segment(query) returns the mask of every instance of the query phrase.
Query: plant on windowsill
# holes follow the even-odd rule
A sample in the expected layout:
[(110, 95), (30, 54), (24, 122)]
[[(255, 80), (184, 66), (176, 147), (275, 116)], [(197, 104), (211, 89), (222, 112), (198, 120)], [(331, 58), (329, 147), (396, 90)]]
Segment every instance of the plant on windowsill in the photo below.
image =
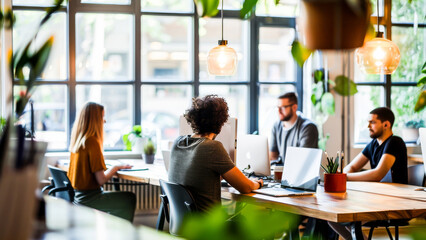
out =
[(417, 85), (419, 86), (420, 90), (419, 96), (414, 108), (415, 112), (419, 112), (423, 110), (426, 106), (426, 60), (422, 66), (421, 73), (418, 78), (418, 82)]
[(122, 138), (125, 148), (126, 151), (131, 151), (135, 153), (141, 154), (142, 152), (143, 147), (142, 134), (142, 129), (141, 125), (136, 125), (132, 127), (132, 131), (126, 134), (124, 134)]
[(154, 143), (151, 138), (148, 138), (145, 144), (143, 149), (144, 151), (144, 155), (145, 163), (150, 164), (152, 164), (154, 161), (156, 150), (155, 144)]
[(406, 142), (410, 142), (417, 141), (418, 137), (419, 137), (419, 133), (418, 129), (422, 127), (425, 127), (425, 123), (424, 120), (420, 119), (422, 120), (410, 120), (406, 122), (405, 121), (404, 127), (402, 130), (402, 137)]
[[(325, 153), (327, 161), (327, 162), (326, 166), (321, 165), (321, 168), (325, 171), (324, 176), (324, 188), (325, 192), (346, 192), (346, 175), (343, 171), (342, 165), (344, 156), (342, 151), (341, 155), (338, 151), (335, 160), (333, 160), (333, 157), (329, 157), (326, 151)], [(339, 167), (340, 165), (340, 172), (338, 172)]]

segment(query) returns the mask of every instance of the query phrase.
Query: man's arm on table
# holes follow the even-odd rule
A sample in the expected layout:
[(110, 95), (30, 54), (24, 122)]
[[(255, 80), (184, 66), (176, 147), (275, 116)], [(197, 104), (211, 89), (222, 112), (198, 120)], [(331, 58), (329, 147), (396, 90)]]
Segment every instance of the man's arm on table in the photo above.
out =
[(372, 181), (379, 182), (387, 173), (393, 165), (395, 161), (395, 156), (388, 154), (383, 154), (379, 162), (378, 166), (374, 169), (367, 170), (365, 171), (359, 172), (367, 163), (369, 161), (367, 157), (360, 152), (355, 159), (348, 165), (344, 168), (344, 172), (347, 173), (347, 180), (352, 181)]

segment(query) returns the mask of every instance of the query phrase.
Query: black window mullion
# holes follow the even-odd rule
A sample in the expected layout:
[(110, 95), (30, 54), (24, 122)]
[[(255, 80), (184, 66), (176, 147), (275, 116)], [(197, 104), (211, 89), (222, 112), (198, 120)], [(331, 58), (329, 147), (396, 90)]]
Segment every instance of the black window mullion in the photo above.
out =
[(141, 47), (142, 38), (141, 17), (140, 8), (141, 10), (140, 0), (132, 0), (132, 6), (134, 10), (134, 18), (135, 24), (134, 33), (134, 46), (135, 50), (134, 61), (134, 85), (133, 83), (134, 89), (134, 117), (133, 121), (135, 126), (141, 124), (142, 99), (141, 90), (142, 84), (141, 73), (143, 69), (141, 69), (141, 53), (142, 45)]
[(67, 49), (68, 55), (68, 61), (69, 71), (68, 69), (69, 81), (68, 83), (69, 89), (68, 88), (69, 93), (68, 103), (69, 109), (68, 121), (67, 140), (67, 146), (69, 146), (72, 126), (76, 116), (76, 69), (75, 65), (76, 53), (76, 10), (75, 5), (77, 1), (69, 1), (68, 6), (68, 19), (67, 23), (68, 35), (68, 42), (69, 44)]

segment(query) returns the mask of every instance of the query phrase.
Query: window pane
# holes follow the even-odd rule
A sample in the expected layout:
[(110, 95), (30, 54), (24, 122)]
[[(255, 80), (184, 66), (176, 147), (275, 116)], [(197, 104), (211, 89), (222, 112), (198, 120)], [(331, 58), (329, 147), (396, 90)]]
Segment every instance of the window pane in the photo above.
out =
[(248, 63), (249, 58), (248, 49), (249, 40), (248, 29), (248, 22), (235, 19), (224, 19), (224, 39), (228, 41), (228, 46), (233, 48), (237, 52), (238, 58), (237, 68), (235, 72), (234, 76), (211, 76), (208, 74), (207, 63), (207, 57), (210, 50), (218, 45), (218, 42), (221, 38), (221, 19), (204, 18), (200, 18), (199, 25), (200, 46), (199, 47), (200, 75), (200, 81), (206, 81), (210, 80), (221, 81), (247, 81)]
[[(40, 78), (47, 80), (67, 80), (67, 62), (66, 45), (67, 41), (66, 36), (66, 13), (55, 13), (52, 17), (43, 27), (39, 32), (37, 36), (36, 47), (40, 48), (50, 36), (54, 36), (54, 42), (48, 62), (44, 71)], [(40, 11), (14, 11), (16, 18), (16, 22), (13, 28), (13, 49), (16, 54), (17, 49), (23, 49), (34, 36), (35, 36), (37, 28), (40, 22), (45, 15), (45, 13)]]
[[(31, 98), (34, 102), (34, 123), (36, 140), (39, 140), (48, 142), (48, 150), (65, 150), (67, 147), (67, 135), (66, 128), (68, 108), (67, 101), (67, 87), (63, 85), (42, 85), (35, 88)], [(30, 112), (30, 104), (28, 103), (25, 111), (24, 120), (27, 125), (26, 128), (30, 131), (31, 120), (29, 112)], [(14, 95), (17, 96), (21, 90), (25, 89), (22, 87), (18, 86), (14, 88)]]
[(384, 106), (384, 88), (379, 86), (358, 86), (358, 93), (354, 95), (354, 135), (355, 143), (367, 143), (371, 141), (371, 138), (369, 137), (368, 122), (369, 112), (375, 108), (382, 106)]
[(247, 134), (248, 114), (248, 110), (247, 108), (248, 104), (247, 91), (248, 89), (246, 85), (240, 86), (218, 85), (211, 86), (213, 85), (201, 85), (199, 90), (200, 94), (200, 97), (210, 94), (216, 94), (221, 97), (225, 98), (229, 108), (229, 113), (230, 117), (237, 118), (237, 135)]
[(156, 0), (141, 0), (141, 5), (142, 11), (164, 12), (193, 12), (194, 1), (190, 0), (164, 0), (160, 1)]
[(395, 22), (414, 22), (417, 20), (418, 23), (425, 23), (426, 10), (425, 5), (425, 1), (423, 0), (408, 1), (406, 0), (392, 0), (392, 21)]
[[(12, 1), (13, 5), (30, 6), (50, 6), (54, 4), (55, 0), (14, 0)], [(66, 6), (66, 2), (68, 1), (64, 1), (63, 6)]]
[(273, 125), (278, 119), (277, 101), (277, 97), (287, 92), (292, 92), (296, 91), (295, 86), (290, 84), (280, 85), (261, 84), (259, 92), (259, 114), (258, 118), (259, 124), (259, 134), (264, 135), (269, 137)]
[(417, 129), (421, 125), (420, 121), (423, 120), (423, 128), (424, 126), (426, 118), (426, 111), (422, 111), (418, 113), (414, 113), (414, 107), (417, 100), (420, 92), (418, 87), (392, 87), (391, 94), (392, 94), (391, 103), (391, 108), (395, 115), (395, 122), (393, 128), (393, 132), (397, 135), (402, 137), (406, 141), (410, 141), (415, 142), (418, 138), (414, 138), (408, 135), (404, 129), (408, 127), (413, 127), (413, 124)]
[(133, 16), (125, 14), (105, 14), (83, 13), (78, 13), (76, 16), (76, 76), (77, 80), (111, 80), (115, 81), (126, 80), (130, 80), (134, 79), (134, 39)]
[(105, 135), (104, 138), (104, 146), (105, 150), (120, 150), (125, 149), (122, 140), (122, 135), (130, 132), (132, 126), (134, 109), (133, 104), (134, 100), (132, 87), (129, 85), (76, 85), (76, 99), (77, 113), (86, 102), (90, 101), (102, 104), (105, 108), (105, 118), (106, 122), (104, 126)]
[(282, 82), (296, 81), (296, 66), (291, 53), (291, 47), (295, 34), (295, 30), (291, 28), (283, 28), (261, 27), (259, 31), (259, 81)]
[(392, 27), (392, 40), (396, 43), (399, 48), (401, 55), (400, 63), (398, 67), (392, 76), (392, 82), (417, 82), (417, 76), (420, 75), (421, 68), (423, 64), (426, 57), (425, 53), (426, 45), (426, 31), (423, 27), (416, 30), (410, 26), (410, 28), (404, 27)]
[[(223, 9), (226, 10), (240, 10), (242, 8), (242, 4), (243, 0), (227, 0), (223, 2)], [(218, 9), (220, 10), (222, 7), (222, 1), (219, 1)]]
[(81, 3), (98, 4), (117, 4), (124, 5), (128, 5), (132, 2), (129, 0), (82, 0)]
[(188, 109), (191, 103), (192, 93), (192, 87), (188, 85), (183, 86), (149, 85), (142, 85), (142, 128), (143, 134), (154, 136), (157, 140), (157, 144), (160, 144), (161, 140), (174, 140), (178, 137), (179, 131), (179, 117), (184, 114), (185, 110)]
[(278, 5), (275, 5), (275, 0), (267, 0), (263, 1), (258, 1), (257, 5), (256, 6), (256, 15), (261, 16), (271, 16), (292, 17), (297, 16), (299, 11), (297, 6), (300, 1), (295, 0), (289, 1), (280, 1)]
[(193, 65), (192, 56), (193, 43), (192, 38), (192, 17), (176, 17), (154, 16), (142, 16), (141, 22), (142, 30), (142, 59), (141, 63), (142, 71), (142, 81), (188, 81), (192, 80)]

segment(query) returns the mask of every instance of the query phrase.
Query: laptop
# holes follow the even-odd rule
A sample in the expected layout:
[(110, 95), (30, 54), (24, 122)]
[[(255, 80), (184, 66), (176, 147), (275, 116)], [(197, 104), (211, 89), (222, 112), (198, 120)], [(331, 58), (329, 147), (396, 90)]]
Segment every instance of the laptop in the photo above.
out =
[(270, 187), (266, 186), (253, 192), (277, 197), (311, 195), (315, 193), (317, 188), (317, 184), (319, 177), (319, 173), (322, 156), (322, 150), (318, 149), (309, 148), (287, 147), (286, 158), (285, 156), (284, 167), (280, 186), (278, 183), (278, 187)]
[(256, 176), (267, 176), (271, 175), (270, 167), (270, 163), (268, 153), (268, 139), (266, 136), (254, 135), (244, 135), (238, 137), (237, 144), (237, 151), (236, 164), (237, 168), (246, 173), (254, 174)]

